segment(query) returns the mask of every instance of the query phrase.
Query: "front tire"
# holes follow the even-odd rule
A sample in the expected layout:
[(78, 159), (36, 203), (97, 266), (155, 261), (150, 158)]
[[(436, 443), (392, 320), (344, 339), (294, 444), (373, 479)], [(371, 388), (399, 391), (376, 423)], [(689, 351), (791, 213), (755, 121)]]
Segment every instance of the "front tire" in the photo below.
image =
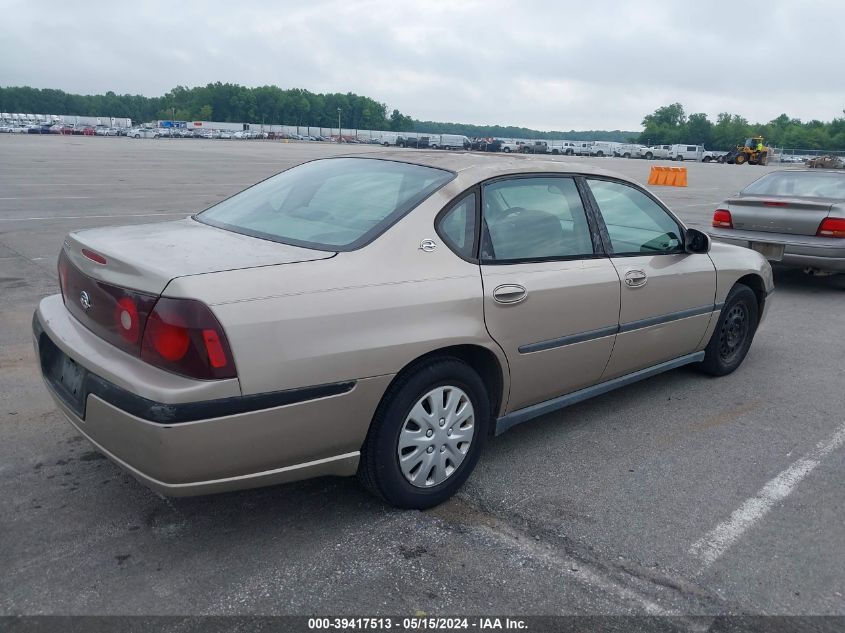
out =
[(750, 288), (742, 284), (736, 284), (731, 290), (720, 313), (718, 322), (705, 351), (705, 357), (700, 366), (701, 370), (713, 376), (723, 376), (731, 373), (739, 367), (747, 354), (754, 337), (759, 319), (759, 310), (756, 295)]
[(377, 410), (361, 452), (358, 474), (359, 480), (368, 490), (396, 507), (412, 509), (426, 509), (440, 504), (456, 493), (474, 469), (488, 435), (490, 416), (489, 398), (484, 383), (475, 371), (464, 362), (454, 358), (445, 357), (431, 360), (395, 381), (388, 390)]

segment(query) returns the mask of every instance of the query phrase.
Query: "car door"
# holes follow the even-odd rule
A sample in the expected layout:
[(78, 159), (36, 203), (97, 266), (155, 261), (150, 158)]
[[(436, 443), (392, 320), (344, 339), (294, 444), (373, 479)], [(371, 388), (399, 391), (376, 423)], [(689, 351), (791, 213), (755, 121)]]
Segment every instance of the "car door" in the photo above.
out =
[(588, 178), (587, 184), (603, 224), (602, 231), (606, 249), (621, 280), (621, 303), (619, 317), (619, 329), (612, 355), (602, 378), (607, 380), (686, 355), (699, 350), (715, 307), (716, 274), (714, 265), (706, 253), (693, 254), (685, 252), (683, 227), (656, 199), (637, 187), (610, 179)]
[(511, 388), (507, 406), (509, 412), (588, 386), (598, 381), (610, 356), (618, 323), (620, 282), (613, 264), (603, 255), (574, 178), (554, 176), (507, 177), (482, 186), (480, 266), (483, 280), (485, 321), (489, 332), (507, 355), (511, 376)]

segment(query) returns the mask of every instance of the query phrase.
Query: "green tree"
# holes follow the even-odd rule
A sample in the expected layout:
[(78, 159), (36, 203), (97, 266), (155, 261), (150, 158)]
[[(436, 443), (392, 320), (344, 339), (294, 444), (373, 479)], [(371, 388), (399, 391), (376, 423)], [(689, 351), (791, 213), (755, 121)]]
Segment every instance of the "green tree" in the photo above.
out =
[(684, 130), (685, 142), (701, 145), (710, 148), (713, 138), (713, 125), (704, 113), (697, 113), (689, 115)]

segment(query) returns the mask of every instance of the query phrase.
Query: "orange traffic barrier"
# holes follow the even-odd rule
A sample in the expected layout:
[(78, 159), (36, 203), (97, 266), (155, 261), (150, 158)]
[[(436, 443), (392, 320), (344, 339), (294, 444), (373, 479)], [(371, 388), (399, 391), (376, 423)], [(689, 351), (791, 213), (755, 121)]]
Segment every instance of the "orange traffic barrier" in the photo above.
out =
[(683, 167), (670, 167), (652, 166), (650, 172), (648, 181), (648, 185), (668, 186), (687, 187), (687, 169)]

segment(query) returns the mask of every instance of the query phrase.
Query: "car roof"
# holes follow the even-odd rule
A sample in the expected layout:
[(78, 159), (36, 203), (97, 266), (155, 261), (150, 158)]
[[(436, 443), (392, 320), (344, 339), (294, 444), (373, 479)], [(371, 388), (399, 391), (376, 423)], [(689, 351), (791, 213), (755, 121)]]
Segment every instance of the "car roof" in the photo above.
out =
[(781, 173), (785, 172), (796, 173), (831, 173), (845, 176), (845, 170), (832, 168), (791, 168), (776, 170), (768, 173)]
[(617, 173), (580, 162), (558, 160), (536, 155), (467, 152), (434, 150), (385, 150), (350, 154), (342, 156), (350, 158), (364, 158), (388, 160), (448, 170), (457, 173), (456, 183), (467, 187), (475, 183), (500, 176), (528, 173), (562, 173), (606, 176), (634, 183), (632, 179)]

